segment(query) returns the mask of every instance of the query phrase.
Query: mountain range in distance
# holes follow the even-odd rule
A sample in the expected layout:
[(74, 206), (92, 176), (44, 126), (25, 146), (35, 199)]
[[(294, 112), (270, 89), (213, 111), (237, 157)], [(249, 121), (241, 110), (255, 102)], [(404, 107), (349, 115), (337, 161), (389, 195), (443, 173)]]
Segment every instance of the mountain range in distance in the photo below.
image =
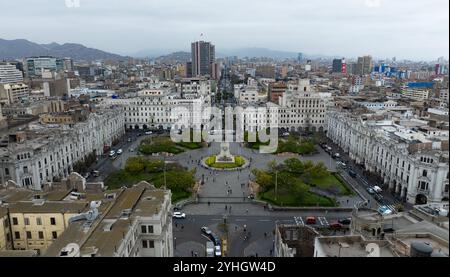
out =
[(47, 44), (39, 44), (23, 39), (8, 40), (0, 39), (0, 60), (9, 60), (20, 59), (25, 57), (40, 56), (51, 56), (60, 58), (69, 57), (75, 60), (89, 61), (98, 60), (123, 60), (128, 58), (126, 57), (92, 48), (89, 48), (83, 45), (75, 43), (69, 43), (59, 44), (54, 42)]
[[(6, 40), (0, 38), (0, 60), (11, 60), (34, 56), (52, 56), (62, 58), (69, 57), (77, 61), (110, 60), (125, 60), (129, 57), (140, 58), (147, 58), (161, 60), (165, 61), (172, 60), (183, 62), (190, 61), (190, 51), (179, 51), (171, 49), (162, 50), (164, 49), (143, 50), (136, 53), (125, 56), (107, 52), (75, 43), (69, 43), (59, 44), (54, 42), (47, 44), (39, 44), (24, 39)], [(216, 54), (217, 59), (231, 56), (254, 58), (258, 58), (265, 57), (279, 60), (290, 59), (297, 59), (299, 52), (293, 52), (274, 50), (264, 48), (253, 47), (249, 48), (231, 49), (232, 50), (220, 49)], [(311, 59), (325, 58), (328, 59), (335, 57), (320, 55), (311, 55), (303, 54), (304, 58)]]

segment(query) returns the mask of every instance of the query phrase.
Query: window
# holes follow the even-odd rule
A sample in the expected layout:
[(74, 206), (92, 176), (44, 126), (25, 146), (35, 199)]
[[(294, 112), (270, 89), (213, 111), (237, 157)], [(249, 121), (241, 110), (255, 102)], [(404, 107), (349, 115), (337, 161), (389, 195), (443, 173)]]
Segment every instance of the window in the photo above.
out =
[(50, 224), (52, 225), (56, 225), (56, 219), (52, 217), (51, 219), (50, 217)]
[(38, 234), (38, 238), (40, 239), (44, 239), (44, 235), (43, 231), (39, 231)]
[(37, 218), (36, 219), (36, 224), (38, 225), (42, 225), (42, 221), (40, 217), (39, 217)]
[(148, 227), (148, 233), (153, 233), (154, 231), (153, 232), (153, 227), (154, 226), (150, 225), (146, 227)]
[(20, 232), (16, 232), (18, 231), (14, 232), (15, 239), (20, 239)]
[(27, 239), (32, 239), (32, 233), (29, 231), (27, 231), (26, 234)]
[(18, 219), (15, 217), (12, 218), (13, 224), (14, 225), (18, 225)]
[(143, 225), (141, 225), (141, 233), (145, 234), (146, 232), (147, 234), (147, 226)]
[(5, 175), (9, 175), (9, 168), (5, 168)]
[(427, 177), (427, 170), (423, 170), (423, 175), (421, 176), (426, 177)]
[(147, 240), (142, 240), (142, 248), (148, 248), (148, 244)]
[(149, 242), (149, 248), (154, 248), (154, 241), (151, 240), (147, 242)]
[(30, 225), (29, 218), (24, 218), (24, 224), (26, 225)]
[(56, 231), (53, 231), (52, 233), (52, 237), (53, 239), (57, 239), (58, 236)]

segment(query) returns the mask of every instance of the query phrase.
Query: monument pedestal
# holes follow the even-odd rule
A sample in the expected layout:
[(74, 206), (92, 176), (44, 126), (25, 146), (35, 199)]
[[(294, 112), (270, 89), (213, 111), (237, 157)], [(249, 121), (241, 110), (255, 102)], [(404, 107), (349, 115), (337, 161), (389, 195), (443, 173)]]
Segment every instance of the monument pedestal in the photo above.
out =
[(220, 154), (216, 156), (216, 163), (235, 163), (235, 158), (232, 154), (231, 156), (229, 144), (228, 142), (222, 142), (220, 148)]

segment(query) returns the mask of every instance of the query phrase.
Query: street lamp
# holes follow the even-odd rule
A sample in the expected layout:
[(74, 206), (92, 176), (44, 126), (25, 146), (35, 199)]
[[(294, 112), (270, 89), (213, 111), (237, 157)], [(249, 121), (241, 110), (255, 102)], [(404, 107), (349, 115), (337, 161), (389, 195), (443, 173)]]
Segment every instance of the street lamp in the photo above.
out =
[(278, 183), (277, 179), (278, 181), (277, 175), (278, 177), (278, 171), (275, 171), (276, 178), (275, 181), (275, 201), (277, 201), (277, 191)]
[(176, 250), (176, 237), (174, 237), (174, 247)]

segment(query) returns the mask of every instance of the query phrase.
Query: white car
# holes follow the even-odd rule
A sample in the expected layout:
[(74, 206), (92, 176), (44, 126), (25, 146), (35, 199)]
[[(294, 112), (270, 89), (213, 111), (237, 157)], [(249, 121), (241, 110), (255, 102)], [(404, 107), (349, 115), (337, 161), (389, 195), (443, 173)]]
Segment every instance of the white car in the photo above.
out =
[(217, 257), (221, 257), (222, 255), (221, 247), (220, 245), (216, 245), (215, 248), (215, 256)]
[(186, 218), (186, 214), (184, 213), (178, 212), (174, 212), (173, 214), (173, 218), (183, 219)]
[(109, 154), (110, 157), (112, 157), (117, 153), (113, 150), (111, 150)]
[(118, 149), (117, 152), (118, 156), (119, 155), (123, 153), (123, 150), (122, 149)]
[(150, 131), (145, 132), (146, 135), (150, 135), (154, 132)]

